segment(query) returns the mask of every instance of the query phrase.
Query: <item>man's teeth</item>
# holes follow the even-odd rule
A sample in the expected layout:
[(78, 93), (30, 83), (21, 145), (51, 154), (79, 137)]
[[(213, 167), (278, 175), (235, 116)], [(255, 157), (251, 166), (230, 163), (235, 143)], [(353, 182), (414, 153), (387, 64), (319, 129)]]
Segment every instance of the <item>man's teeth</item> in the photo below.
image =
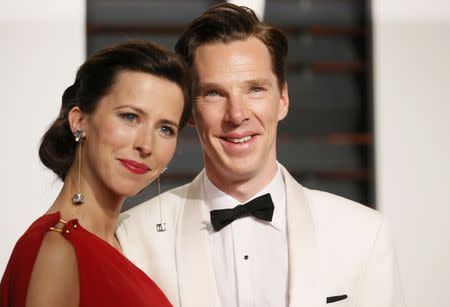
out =
[(248, 136), (241, 138), (237, 139), (227, 138), (227, 142), (228, 141), (235, 143), (243, 143), (248, 141), (253, 137), (249, 136)]

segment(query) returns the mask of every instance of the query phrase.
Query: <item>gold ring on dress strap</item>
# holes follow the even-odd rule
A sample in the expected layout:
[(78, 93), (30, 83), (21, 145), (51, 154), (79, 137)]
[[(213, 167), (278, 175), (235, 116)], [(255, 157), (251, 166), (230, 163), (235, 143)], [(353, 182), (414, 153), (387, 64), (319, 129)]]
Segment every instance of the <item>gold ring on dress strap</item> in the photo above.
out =
[[(62, 232), (62, 229), (54, 227), (50, 227), (49, 229), (53, 231)], [(58, 224), (59, 222), (63, 224), (64, 224), (64, 225), (68, 223), (68, 222), (63, 219), (59, 219), (59, 220)]]
[(62, 229), (57, 228), (53, 227), (48, 228), (53, 231), (62, 232)]

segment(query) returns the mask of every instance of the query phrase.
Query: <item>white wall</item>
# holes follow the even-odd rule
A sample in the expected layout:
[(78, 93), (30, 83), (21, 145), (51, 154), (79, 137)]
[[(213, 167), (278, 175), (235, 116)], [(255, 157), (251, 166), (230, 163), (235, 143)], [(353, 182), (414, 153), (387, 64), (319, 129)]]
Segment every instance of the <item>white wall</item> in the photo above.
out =
[(46, 128), (58, 113), (63, 90), (74, 81), (76, 68), (84, 61), (85, 45), (85, 1), (77, 0), (46, 0), (34, 1), (16, 0), (12, 1), (1, 0), (0, 21), (0, 36), (2, 40), (0, 51), (0, 106), (1, 110), (0, 129), (0, 171), (1, 214), (0, 231), (0, 276), (2, 275), (8, 259), (16, 240), (36, 218), (44, 213), (53, 201), (60, 186), (53, 175), (40, 164), (38, 157), (39, 140)]
[(264, 18), (264, 13), (266, 1), (264, 0), (228, 0), (227, 2), (242, 6), (245, 6), (252, 9), (261, 20)]
[(372, 0), (374, 22), (375, 120), (377, 205), (390, 220), (395, 238), (407, 307), (450, 307), (448, 296), (450, 289), (450, 7), (448, 0), (412, 1), (392, 1)]

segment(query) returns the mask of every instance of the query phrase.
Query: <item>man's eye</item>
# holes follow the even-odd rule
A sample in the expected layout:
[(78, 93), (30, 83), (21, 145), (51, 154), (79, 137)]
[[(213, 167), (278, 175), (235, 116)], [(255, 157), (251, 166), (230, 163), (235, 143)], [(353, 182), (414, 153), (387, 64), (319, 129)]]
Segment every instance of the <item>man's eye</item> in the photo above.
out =
[(206, 93), (206, 96), (212, 97), (216, 97), (219, 96), (218, 92), (214, 91), (210, 91)]
[(125, 114), (121, 114), (121, 117), (125, 120), (129, 122), (133, 122), (137, 120), (137, 115), (133, 113), (123, 113)]
[(263, 89), (265, 88), (259, 87), (253, 87), (255, 88), (251, 88), (250, 91), (252, 93), (259, 93), (265, 90)]
[(163, 134), (166, 135), (171, 136), (175, 134), (175, 130), (172, 128), (168, 126), (162, 126), (160, 129)]

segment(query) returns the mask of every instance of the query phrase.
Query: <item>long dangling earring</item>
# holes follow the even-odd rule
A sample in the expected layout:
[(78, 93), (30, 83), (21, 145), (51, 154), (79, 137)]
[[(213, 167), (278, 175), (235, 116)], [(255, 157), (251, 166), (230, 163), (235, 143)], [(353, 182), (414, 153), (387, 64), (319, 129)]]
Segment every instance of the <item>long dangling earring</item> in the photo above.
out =
[(77, 189), (79, 192), (74, 194), (72, 198), (72, 200), (73, 204), (78, 205), (79, 205), (83, 204), (84, 200), (84, 196), (81, 192), (81, 176), (82, 156), (82, 150), (81, 148), (84, 135), (84, 131), (80, 129), (79, 129), (74, 132), (75, 141), (78, 143), (78, 172)]
[(166, 225), (163, 221), (162, 214), (161, 195), (160, 182), (160, 175), (168, 168), (164, 168), (161, 172), (157, 179), (158, 193), (158, 198), (160, 214), (160, 223), (156, 224), (156, 228), (157, 232), (162, 232), (166, 231)]

